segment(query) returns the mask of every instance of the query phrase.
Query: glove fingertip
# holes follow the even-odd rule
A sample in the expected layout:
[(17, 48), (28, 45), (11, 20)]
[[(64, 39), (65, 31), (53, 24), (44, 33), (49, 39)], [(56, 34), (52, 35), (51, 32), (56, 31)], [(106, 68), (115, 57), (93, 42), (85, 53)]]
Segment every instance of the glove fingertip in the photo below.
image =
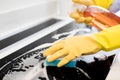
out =
[(51, 52), (50, 52), (48, 48), (45, 52), (44, 50), (43, 56), (45, 56), (45, 57), (49, 55), (50, 55)]
[(67, 64), (69, 61), (65, 60), (61, 60), (57, 65), (57, 67), (61, 67)]
[(45, 53), (43, 53), (43, 55), (44, 57), (49, 56)]
[(52, 58), (48, 58), (47, 61), (49, 62), (53, 62), (55, 60)]
[(57, 67), (61, 67), (65, 64), (58, 63), (57, 66)]

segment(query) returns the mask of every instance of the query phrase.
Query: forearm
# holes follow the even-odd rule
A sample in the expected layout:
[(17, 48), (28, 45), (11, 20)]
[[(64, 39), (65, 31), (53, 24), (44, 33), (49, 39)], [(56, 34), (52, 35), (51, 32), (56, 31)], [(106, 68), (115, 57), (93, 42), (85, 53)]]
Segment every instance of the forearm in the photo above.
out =
[(118, 26), (114, 26), (112, 27), (102, 31), (96, 34), (94, 34), (94, 39), (101, 45), (103, 50), (112, 50), (120, 47), (120, 25), (116, 25)]

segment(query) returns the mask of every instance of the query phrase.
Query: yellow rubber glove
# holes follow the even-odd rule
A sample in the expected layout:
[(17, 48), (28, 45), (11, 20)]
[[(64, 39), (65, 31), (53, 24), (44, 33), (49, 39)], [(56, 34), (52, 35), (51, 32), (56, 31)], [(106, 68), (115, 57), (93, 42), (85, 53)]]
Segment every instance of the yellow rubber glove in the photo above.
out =
[(61, 57), (64, 57), (58, 64), (57, 66), (60, 67), (66, 64), (70, 61), (78, 57), (79, 57), (84, 54), (89, 54), (97, 52), (102, 49), (101, 48), (101, 47), (95, 40), (88, 36), (75, 36), (73, 37), (67, 38), (64, 40), (62, 40), (56, 43), (51, 47), (44, 52), (44, 56), (46, 56), (50, 55), (49, 59), (48, 57), (48, 62), (51, 62)]
[(74, 20), (78, 23), (83, 23), (83, 22), (87, 24), (88, 25), (92, 25), (92, 17), (84, 17), (84, 13), (79, 11), (80, 10), (76, 10), (76, 12), (72, 12), (70, 15), (71, 18), (76, 19)]
[[(70, 15), (71, 18), (75, 19), (75, 21), (79, 23), (83, 23), (83, 22), (87, 24), (88, 25), (92, 25), (92, 21), (91, 23), (92, 19), (91, 17), (84, 17), (84, 12), (78, 9), (77, 8), (76, 12), (72, 12)], [(88, 6), (94, 5), (94, 2), (91, 0), (71, 0), (75, 3), (82, 4)]]
[(68, 38), (67, 38), (64, 40), (62, 40), (56, 43), (51, 47), (45, 51), (43, 55), (46, 56), (50, 55), (50, 57), (48, 59), (49, 62), (51, 62), (59, 58), (64, 56), (64, 57), (57, 66), (60, 67), (64, 65), (73, 59), (77, 57), (79, 57), (84, 54), (87, 54), (94, 53), (102, 49), (103, 50), (108, 50), (106, 51), (112, 50), (118, 48), (120, 48), (120, 25), (116, 25), (116, 26), (111, 27), (100, 32), (88, 37), (89, 36), (76, 36)]
[[(113, 2), (113, 0), (72, 0), (74, 3), (81, 4), (88, 6), (96, 5), (104, 8), (109, 9), (110, 6)], [(84, 12), (78, 9), (77, 8), (76, 12), (71, 13), (70, 16), (71, 18), (75, 19), (75, 21), (79, 23), (83, 23), (83, 22), (87, 24), (88, 25), (93, 25), (92, 22), (93, 18), (89, 16), (90, 17), (86, 17), (84, 16)], [(106, 27), (106, 26), (100, 23), (101, 24), (96, 24), (99, 26), (100, 25), (104, 27)], [(95, 23), (96, 23), (96, 22), (95, 21)], [(97, 21), (97, 23), (98, 23), (98, 22)]]
[(116, 25), (116, 26), (111, 27), (100, 32), (96, 34), (94, 34), (94, 38), (100, 45), (101, 43), (102, 49), (102, 50), (106, 50), (107, 51), (112, 50), (118, 48), (120, 48), (120, 25)]

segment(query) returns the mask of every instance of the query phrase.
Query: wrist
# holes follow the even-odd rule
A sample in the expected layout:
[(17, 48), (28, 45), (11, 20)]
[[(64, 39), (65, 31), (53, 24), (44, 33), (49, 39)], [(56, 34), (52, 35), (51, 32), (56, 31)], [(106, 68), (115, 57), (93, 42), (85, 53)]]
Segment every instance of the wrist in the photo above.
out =
[(92, 36), (88, 36), (89, 40), (90, 40), (95, 44), (97, 45), (100, 50), (104, 48), (103, 47), (99, 42), (95, 35), (90, 35)]

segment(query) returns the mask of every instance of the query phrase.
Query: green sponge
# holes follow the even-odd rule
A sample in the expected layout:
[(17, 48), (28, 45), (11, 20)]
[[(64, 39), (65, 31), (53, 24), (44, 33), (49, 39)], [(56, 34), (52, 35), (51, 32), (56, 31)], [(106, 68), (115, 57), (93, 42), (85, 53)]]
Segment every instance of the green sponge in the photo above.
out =
[[(46, 59), (46, 66), (57, 66), (57, 65), (60, 61), (61, 60), (56, 60), (52, 62), (48, 62)], [(75, 69), (76, 65), (76, 61), (71, 61), (65, 65), (63, 66), (66, 67), (74, 67)]]

